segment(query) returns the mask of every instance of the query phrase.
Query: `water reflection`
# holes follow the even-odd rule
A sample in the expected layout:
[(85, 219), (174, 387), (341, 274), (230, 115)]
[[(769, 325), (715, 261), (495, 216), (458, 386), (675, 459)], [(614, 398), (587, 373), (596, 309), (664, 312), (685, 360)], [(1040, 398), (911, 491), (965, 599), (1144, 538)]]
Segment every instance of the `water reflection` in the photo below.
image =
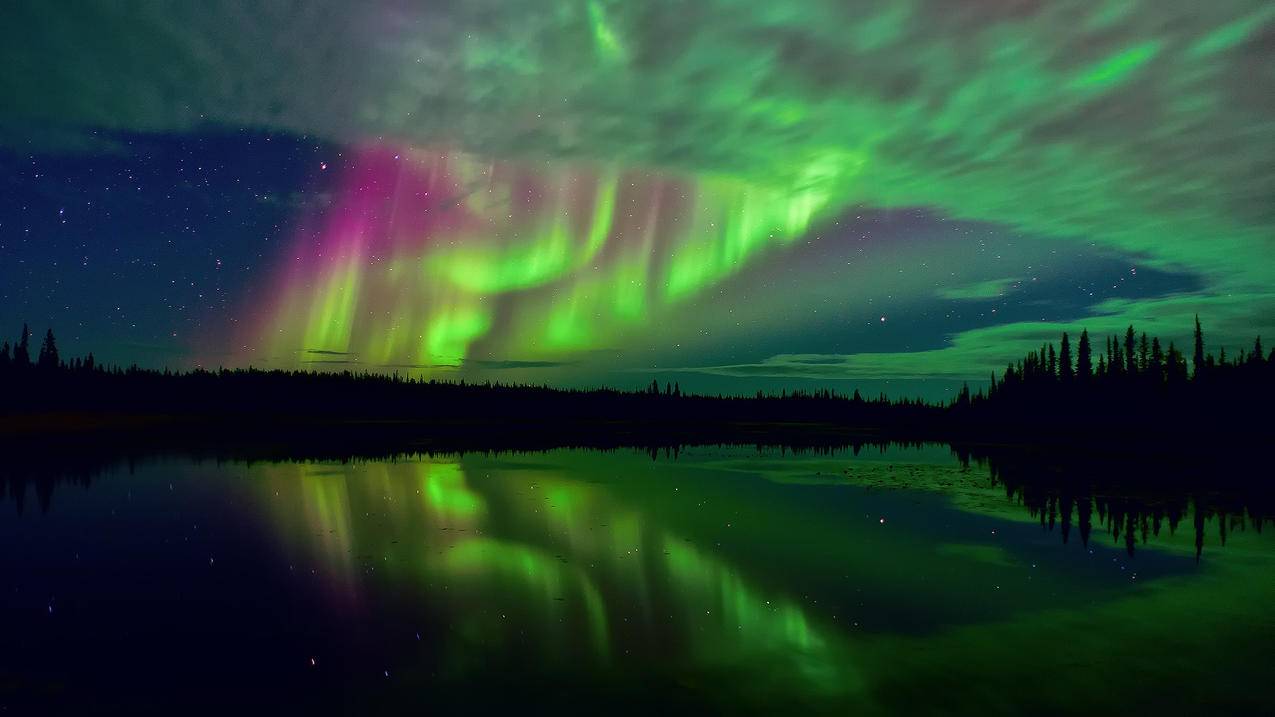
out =
[(519, 644), (530, 640), (541, 663), (586, 658), (593, 669), (607, 666), (617, 648), (630, 655), (677, 655), (696, 664), (737, 664), (768, 659), (771, 669), (808, 682), (808, 689), (839, 691), (852, 686), (847, 663), (834, 659), (815, 619), (787, 595), (755, 585), (737, 567), (633, 505), (620, 502), (602, 485), (586, 482), (549, 464), (520, 467), (486, 463), (477, 478), (471, 478), (459, 457), (389, 463), (289, 464), (262, 467), (252, 478), (291, 563), (321, 568), (339, 603), (363, 603), (387, 581), (400, 590), (444, 595), (453, 625), (448, 665), (470, 665), (469, 653), (516, 653)]
[(971, 460), (988, 471), (990, 479), (1004, 487), (1008, 498), (1019, 501), (1048, 531), (1057, 527), (1064, 543), (1069, 540), (1074, 518), (1082, 542), (1087, 545), (1093, 529), (1093, 515), (1097, 515), (1098, 523), (1117, 543), (1122, 542), (1129, 556), (1134, 555), (1135, 546), (1161, 534), (1162, 527), (1174, 533), (1185, 516), (1191, 516), (1197, 560), (1202, 555), (1207, 524), (1216, 524), (1218, 544), (1225, 546), (1228, 530), (1251, 528), (1260, 532), (1264, 523), (1271, 519), (1272, 491), (1263, 481), (1251, 482), (1249, 457), (1235, 457), (1205, 467), (1196, 462), (1162, 465), (1088, 459), (1043, 458), (1011, 452), (976, 455), (957, 450), (957, 454), (967, 466)]
[[(1211, 525), (1220, 547), (1235, 529), (1260, 529), (1275, 513), (1275, 490), (1244, 478), (1250, 472), (1246, 457), (1231, 457), (1208, 470), (1198, 460), (1137, 466), (1127, 461), (1102, 461), (1089, 457), (1077, 459), (1058, 453), (1039, 454), (1019, 449), (986, 449), (951, 445), (950, 454), (966, 471), (1004, 488), (1006, 497), (1067, 544), (1075, 531), (1087, 547), (1096, 524), (1132, 557), (1138, 545), (1158, 536), (1164, 527), (1174, 534), (1183, 519), (1190, 519), (1199, 560)], [(0, 499), (9, 499), (19, 515), (24, 513), (32, 494), (42, 514), (50, 511), (57, 484), (88, 486), (95, 476), (123, 463), (131, 469), (154, 455), (104, 452), (32, 453), (9, 463), (0, 475)], [(948, 490), (955, 481), (936, 481), (930, 465), (924, 473), (900, 465), (899, 471), (873, 471), (876, 462), (860, 463), (861, 458), (897, 450), (929, 448), (931, 462), (946, 463), (932, 452), (939, 444), (856, 441), (846, 444), (819, 444), (796, 447), (755, 447), (758, 455), (814, 455), (845, 460), (849, 467), (835, 469), (826, 476), (849, 476), (860, 485), (937, 490)], [(416, 466), (428, 514), (435, 522), (479, 521), (487, 507), (482, 496), (465, 487), (461, 452), (441, 462), (437, 453), (389, 453), (389, 458), (403, 466)], [(363, 479), (385, 487), (398, 478), (394, 463), (377, 463), (370, 459), (346, 458), (336, 464), (292, 464), (307, 486), (312, 485), (297, 515), (324, 524), (348, 520), (348, 487), (329, 480), (312, 483), (310, 478), (348, 477), (348, 466), (362, 466)], [(557, 499), (543, 508), (563, 521), (570, 521), (575, 485), (557, 488)], [(636, 448), (655, 461), (677, 461), (683, 446)], [(237, 452), (207, 457), (216, 463), (239, 461)], [(330, 536), (348, 535), (349, 524), (330, 528)], [(288, 473), (276, 466), (269, 471)]]
[[(1251, 459), (1247, 456), (1217, 457), (1217, 464), (1206, 469), (1198, 459), (1135, 466), (1127, 460), (1103, 461), (1086, 456), (1077, 459), (1064, 453), (980, 448), (911, 442), (857, 441), (841, 444), (755, 447), (758, 456), (820, 456), (843, 460), (848, 467), (831, 470), (827, 475), (852, 476), (857, 484), (883, 487), (946, 490), (956, 483), (900, 466), (899, 472), (870, 470), (874, 464), (858, 462), (861, 457), (928, 448), (931, 462), (946, 463), (944, 458), (935, 459), (935, 449), (941, 449), (971, 475), (962, 476), (959, 482), (984, 479), (1003, 488), (1006, 497), (1067, 544), (1075, 532), (1086, 547), (1096, 525), (1133, 557), (1137, 545), (1160, 535), (1163, 528), (1174, 534), (1184, 519), (1191, 521), (1197, 558), (1202, 555), (1208, 531), (1215, 531), (1217, 545), (1223, 546), (1230, 531), (1260, 528), (1275, 515), (1275, 492), (1261, 482), (1248, 480)], [(282, 461), (269, 471), (300, 474), (299, 481), (312, 487), (299, 515), (327, 524), (348, 512), (346, 488), (321, 478), (346, 476), (350, 465), (363, 465), (364, 479), (386, 487), (397, 480), (394, 470), (376, 468), (376, 460), (405, 461), (425, 474), (419, 479), (432, 519), (477, 520), (486, 508), (483, 497), (466, 488), (461, 466), (465, 453), (389, 451), (386, 455), (346, 456), (334, 464), (312, 465), (291, 473), (277, 465), (300, 465)], [(133, 468), (156, 454), (79, 451), (53, 454), (35, 452), (19, 456), (0, 472), (0, 499), (8, 499), (21, 516), (33, 494), (41, 514), (50, 511), (58, 484), (87, 488), (94, 477), (121, 464)], [(618, 450), (641, 450), (653, 460), (676, 461), (685, 447), (673, 445)], [(545, 507), (562, 518), (570, 515), (573, 487), (557, 488), (560, 500)], [(243, 461), (241, 453), (234, 451), (192, 457), (218, 463)], [(479, 455), (501, 455), (502, 451), (485, 451)]]
[[(463, 709), (604, 705), (622, 695), (636, 708), (896, 713), (902, 709), (984, 711), (993, 692), (1008, 713), (1028, 704), (1045, 713), (1063, 712), (1086, 686), (1094, 654), (1133, 659), (1122, 650), (1173, 637), (1177, 649), (1226, 670), (1200, 690), (1260, 698), (1252, 659), (1275, 587), (1275, 551), (1256, 534), (1269, 514), (1260, 490), (1206, 490), (1159, 470), (1150, 485), (1132, 485), (1128, 473), (1030, 456), (953, 451), (948, 447), (852, 446), (842, 452), (706, 447), (684, 450), (411, 455), (379, 460), (268, 462), (142, 459), (57, 473), (51, 463), (2, 478), (16, 509), (0, 515), (0, 567), (14, 584), (12, 613), (0, 624), (15, 648), (0, 653), (1, 700), (40, 673), (110, 693), (125, 674), (148, 673), (178, 695), (223, 684), (225, 700), (302, 690), (318, 711), (394, 712), (427, 706)], [(121, 655), (117, 664), (78, 665), (67, 654), (97, 654), (106, 646)], [(1051, 677), (1056, 693), (1033, 694), (1031, 671)], [(1176, 674), (1141, 666), (1149, 683), (1175, 685)], [(41, 511), (19, 511), (34, 487)], [(546, 684), (572, 686), (556, 698), (543, 692)], [(1203, 565), (1195, 561), (1204, 542), (1212, 546)]]

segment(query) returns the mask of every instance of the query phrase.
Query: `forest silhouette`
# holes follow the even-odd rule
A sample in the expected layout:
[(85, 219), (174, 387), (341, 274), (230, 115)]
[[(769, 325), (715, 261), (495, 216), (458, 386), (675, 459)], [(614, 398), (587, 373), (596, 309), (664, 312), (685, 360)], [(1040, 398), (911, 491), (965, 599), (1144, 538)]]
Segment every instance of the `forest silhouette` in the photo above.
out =
[(820, 435), (853, 432), (895, 439), (972, 440), (1047, 443), (1077, 441), (1183, 443), (1177, 439), (1249, 439), (1265, 435), (1271, 398), (1275, 397), (1275, 351), (1265, 355), (1258, 337), (1250, 351), (1209, 353), (1197, 316), (1191, 356), (1130, 326), (1123, 336), (1103, 337), (1101, 351), (1084, 329), (1073, 346), (1069, 333), (1012, 363), (975, 393), (967, 385), (948, 403), (843, 393), (834, 390), (762, 392), (747, 396), (689, 394), (672, 382), (631, 390), (600, 388), (588, 390), (483, 382), (447, 381), (371, 373), (265, 370), (255, 368), (177, 371), (101, 365), (91, 355), (63, 360), (51, 329), (32, 358), (32, 333), (25, 325), (14, 344), (0, 343), (0, 425), (9, 433), (124, 431), (284, 432), (317, 426), (392, 425), (411, 433), (424, 427), (459, 441), (461, 433), (487, 431), (471, 440), (491, 440), (493, 430), (514, 447), (571, 443), (573, 435), (583, 445), (673, 445), (696, 442), (821, 443)]
[[(977, 392), (966, 386), (948, 403), (846, 394), (830, 390), (707, 396), (683, 392), (678, 384), (653, 382), (639, 389), (559, 389), (546, 386), (443, 381), (370, 373), (231, 369), (176, 371), (101, 365), (92, 355), (63, 359), (51, 329), (33, 352), (31, 331), (25, 325), (14, 344), (0, 342), (0, 443), (20, 443), (0, 475), (0, 495), (12, 499), (20, 512), (31, 487), (41, 511), (48, 511), (57, 482), (85, 483), (110, 466), (170, 455), (214, 461), (381, 460), (413, 456), (577, 448), (646, 450), (653, 459), (674, 459), (689, 444), (750, 445), (830, 454), (934, 441), (948, 442), (962, 464), (986, 467), (993, 481), (1065, 542), (1077, 538), (1086, 545), (1097, 525), (1130, 552), (1163, 529), (1191, 521), (1199, 555), (1207, 522), (1215, 518), (1223, 543), (1228, 530), (1262, 526), (1275, 511), (1270, 482), (1259, 478), (1249, 457), (1268, 440), (1268, 411), (1275, 394), (1275, 352), (1264, 354), (1259, 338), (1249, 351), (1211, 353), (1197, 318), (1191, 355), (1129, 327), (1122, 336), (1103, 337), (1100, 349), (1083, 329), (1074, 345), (1068, 333), (1008, 365)], [(74, 436), (76, 451), (65, 450), (67, 436)]]

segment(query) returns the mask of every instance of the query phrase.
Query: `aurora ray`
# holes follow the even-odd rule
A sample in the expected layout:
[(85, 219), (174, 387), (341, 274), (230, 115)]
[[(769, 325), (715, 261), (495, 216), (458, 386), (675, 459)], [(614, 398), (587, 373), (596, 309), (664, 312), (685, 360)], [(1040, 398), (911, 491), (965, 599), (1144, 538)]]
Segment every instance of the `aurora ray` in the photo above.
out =
[(510, 347), (534, 358), (555, 357), (602, 346), (738, 271), (756, 254), (799, 238), (828, 203), (830, 176), (809, 177), (800, 187), (765, 187), (727, 178), (687, 178), (583, 165), (543, 167), (517, 162), (485, 162), (460, 152), (433, 153), (373, 145), (353, 154), (333, 206), (300, 228), (273, 311), (258, 331), (274, 357), (351, 356), (373, 364), (437, 370), (459, 367), (477, 351), (500, 355)]

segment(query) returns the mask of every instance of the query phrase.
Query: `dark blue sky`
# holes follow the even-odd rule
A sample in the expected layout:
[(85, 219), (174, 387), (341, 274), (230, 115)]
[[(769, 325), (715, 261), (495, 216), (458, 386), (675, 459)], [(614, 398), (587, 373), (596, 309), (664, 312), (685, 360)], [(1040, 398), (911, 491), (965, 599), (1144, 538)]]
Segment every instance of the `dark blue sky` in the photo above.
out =
[(278, 257), (299, 205), (321, 200), (324, 192), (314, 158), (326, 149), (321, 143), (285, 135), (236, 132), (170, 136), (113, 135), (108, 138), (115, 150), (100, 154), (20, 154), (0, 151), (0, 173), (8, 182), (0, 198), (0, 320), (5, 338), (27, 320), (38, 332), (52, 326), (68, 349), (78, 352), (94, 351), (105, 360), (146, 364), (182, 364), (196, 335), (224, 331), (242, 312)]

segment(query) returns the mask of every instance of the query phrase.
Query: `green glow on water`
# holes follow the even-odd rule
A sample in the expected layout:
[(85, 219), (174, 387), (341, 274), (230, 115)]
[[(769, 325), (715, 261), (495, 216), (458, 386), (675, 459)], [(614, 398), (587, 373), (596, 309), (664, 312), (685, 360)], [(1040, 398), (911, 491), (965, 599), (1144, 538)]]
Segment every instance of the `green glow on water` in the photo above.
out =
[[(289, 554), (309, 554), (325, 567), (335, 595), (356, 602), (387, 590), (439, 603), (457, 621), (443, 657), (462, 675), (491, 658), (532, 646), (546, 670), (565, 663), (584, 673), (651, 669), (648, 659), (686, 675), (735, 675), (718, 688), (744, 699), (800, 694), (806, 706), (835, 704), (869, 713), (891, 713), (922, 684), (952, 705), (990, 705), (991, 713), (1033, 703), (1049, 710), (1101, 710), (1103, 700), (1132, 689), (1117, 670), (1108, 680), (1085, 667), (1096, 659), (1137, 662), (1148, 685), (1177, 684), (1172, 655), (1190, 653), (1213, 666), (1198, 699), (1208, 699), (1251, 678), (1257, 647), (1250, 638), (1272, 623), (1265, 606), (1275, 591), (1270, 536), (1233, 530), (1224, 548), (1212, 543), (1198, 567), (1189, 523), (1142, 544), (1134, 560), (1097, 530), (1086, 552), (1073, 531), (1071, 546), (1034, 537), (1040, 526), (979, 470), (962, 469), (942, 452), (858, 458), (768, 458), (739, 453), (683, 455), (677, 463), (653, 463), (643, 455), (559, 452), (506, 459), (477, 457), (347, 465), (306, 464), (263, 468), (262, 498)], [(373, 585), (360, 576), (370, 564), (380, 577)], [(1149, 643), (1164, 647), (1154, 660), (1143, 654)], [(1047, 686), (1029, 676), (1042, 670), (1050, 675)], [(820, 508), (829, 501), (846, 501), (843, 509)]]

